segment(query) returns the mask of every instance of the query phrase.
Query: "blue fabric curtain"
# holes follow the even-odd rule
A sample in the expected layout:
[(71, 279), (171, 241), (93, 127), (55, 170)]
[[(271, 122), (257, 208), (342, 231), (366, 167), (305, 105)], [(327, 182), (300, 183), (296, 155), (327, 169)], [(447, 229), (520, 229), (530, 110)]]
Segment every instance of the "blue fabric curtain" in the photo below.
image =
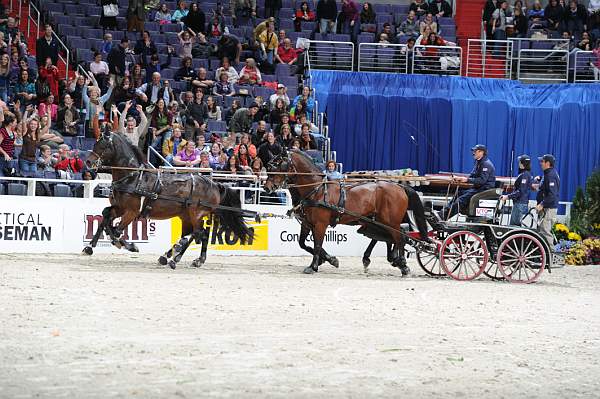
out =
[[(312, 71), (312, 82), (321, 108), (327, 111), (333, 150), (337, 151), (339, 160), (344, 163), (345, 170), (394, 169), (410, 167), (424, 173), (434, 173), (440, 171), (470, 171), (473, 163), (469, 148), (478, 143), (486, 144), (499, 175), (508, 175), (517, 168), (514, 159), (524, 152), (535, 158), (545, 153), (553, 153), (557, 159), (557, 169), (561, 176), (561, 200), (571, 200), (576, 188), (585, 184), (585, 179), (594, 168), (600, 167), (600, 85), (524, 85), (514, 81), (430, 76), (321, 71)], [(542, 174), (536, 162), (532, 173)]]

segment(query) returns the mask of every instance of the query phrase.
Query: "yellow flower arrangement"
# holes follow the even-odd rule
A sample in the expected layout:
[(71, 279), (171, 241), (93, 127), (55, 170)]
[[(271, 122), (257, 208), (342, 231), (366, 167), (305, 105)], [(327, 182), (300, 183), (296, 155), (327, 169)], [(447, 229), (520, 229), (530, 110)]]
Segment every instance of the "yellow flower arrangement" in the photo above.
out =
[(572, 241), (581, 241), (582, 237), (578, 234), (574, 232), (569, 232), (568, 235), (568, 239)]
[(569, 232), (569, 230), (567, 226), (563, 224), (559, 223), (558, 223), (554, 225), (555, 232), (556, 231), (563, 232), (568, 234)]

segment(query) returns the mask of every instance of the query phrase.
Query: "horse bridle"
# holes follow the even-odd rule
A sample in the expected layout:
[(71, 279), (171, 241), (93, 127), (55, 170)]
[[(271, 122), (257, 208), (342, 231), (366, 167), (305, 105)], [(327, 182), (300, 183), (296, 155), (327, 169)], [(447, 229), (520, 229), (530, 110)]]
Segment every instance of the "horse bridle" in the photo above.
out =
[[(296, 169), (291, 158), (286, 151), (285, 153), (281, 153), (272, 158), (267, 165), (267, 171), (278, 172), (284, 174), (284, 178), (282, 182), (278, 188), (274, 186), (275, 190), (287, 188), (288, 182), (290, 175), (294, 175), (296, 173)], [(288, 164), (286, 170), (282, 170), (281, 167), (284, 163)]]
[[(90, 163), (91, 167), (89, 168), (92, 170), (98, 170), (102, 165), (102, 157), (94, 151), (93, 150), (89, 150), (90, 153), (96, 156), (97, 159), (91, 162)], [(106, 133), (103, 133), (98, 141), (99, 142), (104, 140), (108, 141), (111, 146), (113, 145), (113, 141), (112, 134), (108, 133), (104, 132)]]

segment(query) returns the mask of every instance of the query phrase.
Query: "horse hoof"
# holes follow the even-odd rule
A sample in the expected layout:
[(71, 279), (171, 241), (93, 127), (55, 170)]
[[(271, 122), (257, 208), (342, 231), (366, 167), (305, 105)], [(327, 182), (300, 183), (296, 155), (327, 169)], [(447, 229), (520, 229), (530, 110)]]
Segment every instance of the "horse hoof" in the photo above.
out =
[(367, 270), (371, 262), (372, 261), (368, 258), (363, 258), (362, 261), (364, 269)]
[(199, 259), (195, 259), (194, 261), (193, 259), (191, 266), (194, 267), (198, 268), (202, 266), (203, 266), (204, 262), (203, 262)]
[(338, 268), (339, 268), (339, 262), (337, 258), (335, 257), (331, 257), (330, 262), (329, 262), (333, 267)]
[(135, 252), (135, 253), (139, 252), (139, 251), (138, 247), (134, 244), (131, 244), (127, 245), (126, 249), (131, 252)]
[(117, 249), (121, 249), (122, 247), (122, 243), (116, 240), (114, 240), (111, 242)]
[(172, 260), (171, 259), (168, 263), (169, 267), (174, 270), (175, 268), (176, 270), (176, 262)]
[(369, 268), (368, 267), (364, 267), (363, 271), (366, 275), (369, 271)]
[(313, 274), (318, 271), (316, 270), (311, 266), (307, 267), (303, 270), (304, 275), (305, 274)]
[(406, 266), (400, 266), (400, 268), (402, 276), (406, 276), (410, 274), (410, 269)]
[(86, 255), (92, 255), (93, 253), (93, 248), (91, 246), (87, 246), (83, 249), (82, 253)]
[(158, 259), (158, 263), (163, 266), (167, 265), (168, 261), (168, 259), (164, 256), (160, 256)]

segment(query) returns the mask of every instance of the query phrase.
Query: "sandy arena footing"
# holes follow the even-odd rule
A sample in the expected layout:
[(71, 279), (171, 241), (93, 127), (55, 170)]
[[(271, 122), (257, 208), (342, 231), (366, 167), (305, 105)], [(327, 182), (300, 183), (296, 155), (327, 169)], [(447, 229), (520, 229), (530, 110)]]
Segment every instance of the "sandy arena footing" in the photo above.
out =
[(411, 277), (403, 278), (381, 258), (374, 259), (368, 275), (363, 274), (360, 258), (340, 258), (340, 270), (325, 265), (320, 273), (308, 276), (301, 273), (310, 258), (211, 257), (202, 269), (187, 268), (191, 260), (185, 257), (176, 271), (157, 265), (155, 256), (122, 254), (116, 255), (73, 256), (69, 255), (0, 255), (0, 398), (109, 398), (288, 397), (525, 398), (597, 398), (600, 391), (600, 266), (568, 267), (543, 274), (539, 282), (531, 285), (508, 284), (484, 278), (468, 283), (426, 277), (413, 261)]

